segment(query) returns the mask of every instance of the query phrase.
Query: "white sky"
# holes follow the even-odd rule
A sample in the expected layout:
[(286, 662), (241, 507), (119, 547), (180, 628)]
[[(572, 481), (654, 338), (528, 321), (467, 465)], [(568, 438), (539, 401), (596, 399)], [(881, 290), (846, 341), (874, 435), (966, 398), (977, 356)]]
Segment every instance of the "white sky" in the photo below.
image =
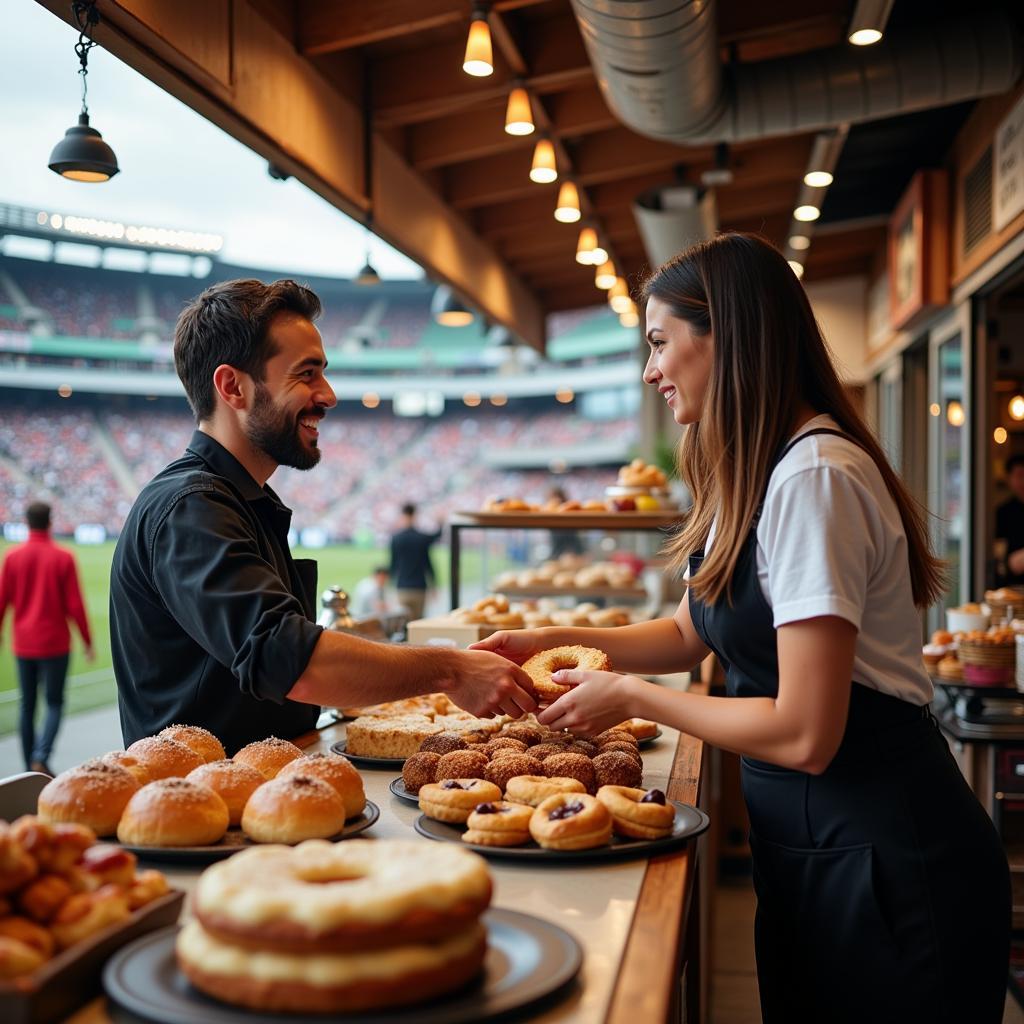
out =
[[(104, 50), (102, 22), (96, 33), (98, 44), (90, 53), (88, 101), (91, 123), (115, 151), (121, 172), (107, 183), (89, 184), (67, 181), (46, 167), (51, 149), (77, 120), (81, 100), (77, 58), (74, 52), (77, 31), (32, 0), (0, 0), (3, 11), (0, 36), (0, 130), (3, 140), (0, 180), (0, 202), (111, 220), (218, 233), (226, 240), (219, 257), (232, 263), (272, 270), (351, 277), (364, 262), (364, 229), (295, 180), (282, 182), (269, 178), (264, 160)], [(383, 278), (421, 277), (418, 265), (377, 239), (371, 245), (372, 260)]]

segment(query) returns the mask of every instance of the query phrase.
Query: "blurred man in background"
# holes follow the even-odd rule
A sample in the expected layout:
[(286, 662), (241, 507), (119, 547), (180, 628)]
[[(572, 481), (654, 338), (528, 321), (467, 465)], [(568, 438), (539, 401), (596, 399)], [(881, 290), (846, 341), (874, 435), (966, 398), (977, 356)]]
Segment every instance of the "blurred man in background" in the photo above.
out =
[[(25, 764), (29, 770), (53, 774), (48, 763), (61, 721), (71, 638), (68, 619), (74, 622), (82, 638), (88, 661), (94, 660), (91, 636), (73, 555), (54, 543), (50, 535), (51, 509), (47, 503), (35, 502), (27, 508), (28, 541), (9, 550), (0, 569), (0, 630), (8, 607), (13, 608), (13, 651), (16, 659), (21, 693), (20, 733)], [(36, 695), (42, 684), (46, 705), (46, 715), (42, 734), (37, 738), (35, 732)]]
[(376, 566), (371, 575), (364, 578), (357, 583), (353, 591), (350, 609), (352, 616), (357, 619), (363, 619), (382, 616), (395, 611), (397, 607), (397, 601), (389, 586), (389, 571), (387, 566)]
[(441, 537), (441, 531), (426, 533), (415, 528), (416, 506), (407, 502), (402, 508), (402, 528), (391, 537), (390, 575), (396, 586), (398, 601), (408, 612), (411, 619), (419, 619), (423, 616), (428, 589), (435, 585), (436, 576), (430, 558), (430, 547)]

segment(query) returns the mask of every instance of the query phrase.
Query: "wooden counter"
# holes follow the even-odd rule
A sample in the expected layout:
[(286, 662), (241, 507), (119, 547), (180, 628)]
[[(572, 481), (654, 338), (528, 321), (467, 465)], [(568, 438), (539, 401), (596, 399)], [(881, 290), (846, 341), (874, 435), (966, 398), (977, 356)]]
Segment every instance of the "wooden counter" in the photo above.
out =
[[(688, 963), (686, 1000), (689, 1020), (699, 1020), (700, 975), (695, 906), (698, 840), (675, 852), (649, 861), (635, 860), (575, 867), (558, 864), (542, 868), (503, 861), (488, 862), (495, 882), (494, 904), (548, 919), (572, 933), (585, 950), (581, 974), (560, 1001), (529, 1019), (547, 1024), (656, 1024), (681, 1020), (683, 994), (680, 985), (684, 963)], [(644, 751), (644, 785), (664, 789), (670, 798), (694, 805), (701, 792), (704, 744), (665, 727), (656, 744)], [(364, 834), (368, 838), (415, 838), (412, 826), (419, 810), (391, 796), (387, 786), (397, 772), (361, 770), (367, 796), (381, 808), (380, 820)], [(325, 750), (344, 735), (344, 724), (336, 724), (295, 741), (312, 751)], [(89, 1004), (70, 1019), (71, 1024), (110, 1024), (104, 999)], [(199, 872), (160, 865), (174, 885), (191, 893)], [(680, 677), (662, 677), (667, 686), (683, 688)]]

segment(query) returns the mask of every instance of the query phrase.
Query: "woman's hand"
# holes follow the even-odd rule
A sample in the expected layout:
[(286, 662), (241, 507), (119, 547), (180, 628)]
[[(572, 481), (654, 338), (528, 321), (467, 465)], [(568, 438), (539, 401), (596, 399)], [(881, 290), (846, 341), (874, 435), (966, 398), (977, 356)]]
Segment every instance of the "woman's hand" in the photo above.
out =
[(567, 729), (580, 735), (595, 735), (632, 717), (637, 690), (649, 684), (636, 677), (609, 672), (568, 669), (552, 674), (552, 682), (573, 687), (537, 715), (539, 722), (557, 730)]
[(539, 631), (520, 629), (515, 630), (502, 630), (494, 633), (482, 640), (470, 645), (468, 649), (490, 651), (520, 666), (532, 656), (552, 646), (544, 641)]

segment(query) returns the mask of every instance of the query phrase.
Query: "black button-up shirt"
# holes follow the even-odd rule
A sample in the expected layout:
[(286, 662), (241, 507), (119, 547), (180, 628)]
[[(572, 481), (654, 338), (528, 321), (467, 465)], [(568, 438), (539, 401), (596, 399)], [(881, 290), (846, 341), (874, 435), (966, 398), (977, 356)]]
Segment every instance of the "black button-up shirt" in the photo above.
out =
[(274, 735), (290, 739), (314, 727), (320, 708), (285, 698), (306, 667), (322, 629), (315, 624), (316, 562), (292, 559), (286, 540), (292, 514), (268, 486), (261, 488), (231, 453), (211, 437), (197, 429), (185, 454), (160, 472), (139, 494), (117, 543), (111, 571), (110, 628), (122, 730), (126, 745), (176, 722), (203, 726), (219, 737), (230, 754), (249, 742)]

